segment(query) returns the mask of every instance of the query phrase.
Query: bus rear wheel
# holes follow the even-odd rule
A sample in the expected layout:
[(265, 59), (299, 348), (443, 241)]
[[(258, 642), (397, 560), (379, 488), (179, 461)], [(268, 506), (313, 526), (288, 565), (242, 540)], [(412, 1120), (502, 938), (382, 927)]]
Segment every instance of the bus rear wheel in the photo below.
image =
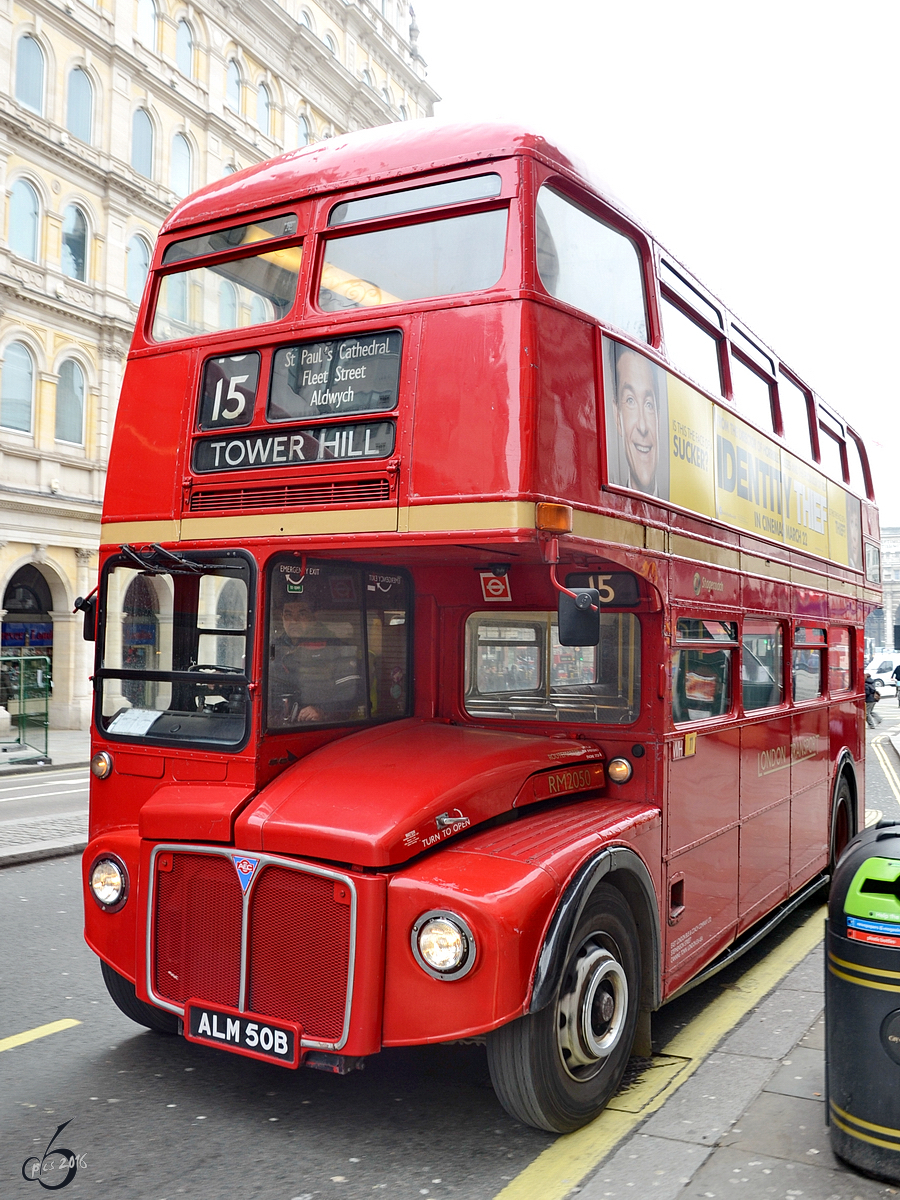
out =
[(619, 1086), (628, 1061), (636, 1028), (640, 987), (640, 962), (637, 932), (632, 912), (619, 891), (607, 884), (600, 884), (594, 891), (571, 938), (569, 950), (554, 999), (543, 1010), (522, 1017), (495, 1031), (487, 1038), (488, 1060), (493, 1085), (502, 1104), (512, 1116), (536, 1128), (563, 1133), (581, 1127), (600, 1113)]
[(830, 849), (830, 861), (829, 870), (832, 877), (840, 856), (853, 836), (852, 799), (852, 790), (845, 772), (841, 777), (835, 795), (832, 814)]
[(140, 1000), (136, 995), (134, 985), (111, 968), (105, 961), (101, 960), (101, 968), (105, 984), (113, 1001), (122, 1012), (133, 1021), (157, 1032), (167, 1034), (176, 1034), (178, 1030), (178, 1019), (175, 1014), (159, 1009)]

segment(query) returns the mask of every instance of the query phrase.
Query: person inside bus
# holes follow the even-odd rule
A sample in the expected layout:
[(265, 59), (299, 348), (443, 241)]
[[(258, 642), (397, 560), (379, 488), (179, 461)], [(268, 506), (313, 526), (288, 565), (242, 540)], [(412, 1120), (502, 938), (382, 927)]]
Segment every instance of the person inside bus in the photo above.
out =
[(627, 467), (627, 478), (611, 481), (652, 495), (659, 495), (658, 478), (660, 439), (660, 407), (657, 368), (648, 359), (627, 347), (616, 345), (616, 388), (614, 398), (616, 426), (620, 445)]
[(337, 721), (354, 715), (360, 702), (362, 679), (354, 642), (334, 637), (329, 624), (318, 617), (312, 597), (290, 593), (283, 602), (279, 618), (282, 633), (273, 636), (270, 648), (269, 702), (270, 723), (282, 726)]

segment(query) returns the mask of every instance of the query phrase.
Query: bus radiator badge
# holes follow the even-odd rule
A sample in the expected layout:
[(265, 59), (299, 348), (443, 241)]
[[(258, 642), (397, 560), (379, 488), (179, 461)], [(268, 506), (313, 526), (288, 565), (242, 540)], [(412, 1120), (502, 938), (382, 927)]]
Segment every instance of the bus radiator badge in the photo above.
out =
[(257, 858), (252, 858), (242, 855), (232, 855), (233, 861), (236, 869), (243, 893), (247, 890), (259, 861)]

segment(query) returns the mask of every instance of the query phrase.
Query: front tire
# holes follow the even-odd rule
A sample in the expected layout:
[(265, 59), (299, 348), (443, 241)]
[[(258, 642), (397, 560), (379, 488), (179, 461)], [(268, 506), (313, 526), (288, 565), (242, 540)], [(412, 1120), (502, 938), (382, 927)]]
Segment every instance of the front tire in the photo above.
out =
[(854, 823), (852, 813), (852, 789), (846, 773), (842, 773), (835, 795), (832, 814), (829, 871), (833, 878), (835, 868), (840, 857), (847, 845), (854, 835)]
[(640, 958), (637, 931), (631, 910), (619, 891), (603, 882), (596, 887), (572, 935), (566, 960), (553, 1000), (539, 1012), (528, 1014), (491, 1033), (487, 1042), (488, 1060), (493, 1086), (503, 1106), (518, 1120), (540, 1129), (563, 1133), (577, 1129), (599, 1115), (619, 1086), (629, 1059), (636, 1028), (641, 981)]
[(137, 998), (134, 985), (111, 968), (105, 961), (101, 960), (101, 968), (105, 984), (112, 999), (119, 1009), (134, 1022), (163, 1034), (176, 1034), (178, 1030), (178, 1019), (175, 1014), (159, 1009), (144, 1002)]

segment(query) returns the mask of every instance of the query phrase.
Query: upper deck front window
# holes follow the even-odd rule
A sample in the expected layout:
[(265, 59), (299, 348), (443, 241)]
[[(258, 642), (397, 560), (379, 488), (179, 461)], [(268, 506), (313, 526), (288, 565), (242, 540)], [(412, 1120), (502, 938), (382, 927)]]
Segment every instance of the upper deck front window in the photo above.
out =
[[(484, 290), (497, 284), (504, 266), (508, 210), (505, 206), (488, 211), (473, 212), (326, 239), (317, 298), (319, 307), (326, 311), (373, 307)], [(488, 199), (499, 195), (500, 177), (487, 174), (340, 203), (330, 212), (330, 226)]]
[(266, 323), (283, 318), (294, 304), (302, 256), (302, 245), (292, 245), (223, 260), (222, 256), (239, 248), (255, 246), (262, 242), (294, 235), (297, 228), (297, 214), (287, 214), (276, 218), (215, 231), (170, 244), (163, 254), (163, 267), (212, 255), (218, 255), (216, 261), (163, 275), (157, 295), (151, 334), (156, 341), (166, 341)]
[(537, 262), (541, 283), (552, 296), (620, 329), (643, 341), (648, 340), (642, 266), (638, 248), (631, 239), (544, 184), (539, 193), (536, 215)]

